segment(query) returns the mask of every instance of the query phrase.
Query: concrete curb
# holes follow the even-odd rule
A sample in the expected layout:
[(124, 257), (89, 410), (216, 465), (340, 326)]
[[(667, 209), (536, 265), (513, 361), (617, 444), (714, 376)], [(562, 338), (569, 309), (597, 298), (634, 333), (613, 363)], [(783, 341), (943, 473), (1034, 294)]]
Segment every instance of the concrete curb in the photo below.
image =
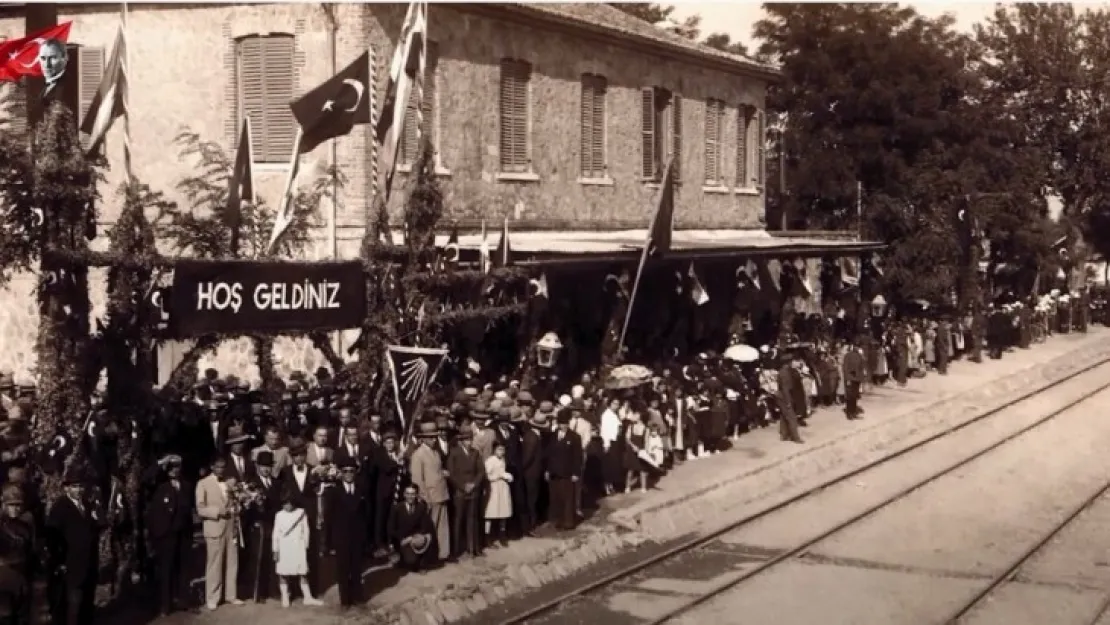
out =
[[(860, 457), (871, 451), (886, 449), (919, 433), (927, 427), (951, 427), (953, 420), (935, 419), (936, 415), (954, 415), (954, 422), (963, 422), (1006, 403), (1015, 395), (1042, 390), (1074, 373), (1110, 355), (1110, 343), (1099, 343), (1060, 356), (1044, 363), (1036, 364), (973, 390), (949, 394), (930, 404), (858, 429), (846, 429), (843, 434), (761, 466), (739, 467), (735, 470), (718, 472), (702, 486), (649, 507), (625, 509), (610, 514), (608, 521), (623, 529), (647, 535), (654, 540), (661, 540), (688, 533), (694, 528), (720, 516), (729, 509), (752, 503), (774, 492), (779, 492), (812, 477), (814, 473), (845, 467), (844, 458), (853, 456)], [(760, 485), (758, 492), (751, 491), (751, 478), (776, 470), (778, 479), (771, 485)], [(850, 444), (851, 450), (841, 449)]]

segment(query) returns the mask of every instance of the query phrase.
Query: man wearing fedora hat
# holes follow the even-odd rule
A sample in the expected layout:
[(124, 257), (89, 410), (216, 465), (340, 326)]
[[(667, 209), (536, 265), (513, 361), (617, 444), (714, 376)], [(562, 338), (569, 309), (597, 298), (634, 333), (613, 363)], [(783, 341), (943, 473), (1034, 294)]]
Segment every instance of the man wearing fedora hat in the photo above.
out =
[(241, 482), (246, 482), (255, 472), (254, 464), (247, 453), (247, 443), (251, 440), (251, 436), (245, 432), (242, 427), (235, 425), (228, 429), (226, 444), (228, 449), (227, 460), (227, 475), (235, 478)]
[(165, 477), (155, 489), (146, 506), (146, 529), (152, 548), (158, 592), (159, 615), (166, 615), (180, 607), (186, 595), (186, 584), (182, 572), (188, 561), (193, 541), (192, 492), (181, 476), (182, 468), (182, 457), (171, 453), (158, 461), (158, 468), (165, 472)]
[(276, 583), (272, 561), (272, 537), (275, 515), (282, 506), (282, 483), (278, 478), (275, 457), (271, 451), (265, 449), (258, 452), (254, 459), (255, 472), (248, 481), (256, 492), (260, 492), (263, 498), (262, 504), (248, 511), (247, 525), (252, 528), (253, 539), (248, 541), (247, 549), (252, 593), (256, 602), (261, 602), (273, 596)]
[(450, 499), (447, 477), (447, 472), (435, 447), (438, 443), (439, 429), (434, 422), (425, 421), (418, 424), (416, 436), (420, 442), (409, 461), (411, 478), (423, 500), (428, 506), (428, 513), (435, 530), (440, 560), (447, 560), (451, 554), (450, 526), (448, 522), (447, 505)]
[(550, 402), (544, 402), (541, 407), (528, 421), (521, 435), (521, 458), (524, 489), (524, 503), (521, 520), (522, 533), (530, 536), (539, 524), (539, 507), (544, 480), (545, 459), (544, 453), (550, 433), (549, 410), (551, 406)]
[(575, 487), (584, 466), (584, 452), (582, 443), (577, 433), (570, 430), (571, 412), (563, 410), (557, 417), (557, 429), (552, 438), (546, 454), (545, 474), (550, 490), (550, 520), (557, 529), (566, 530), (573, 529), (576, 523)]
[(429, 513), (428, 503), (420, 499), (416, 484), (408, 484), (403, 489), (402, 500), (391, 507), (388, 525), (390, 539), (396, 547), (399, 555), (398, 566), (411, 572), (417, 572), (433, 564), (435, 560), (434, 553), (431, 547), (436, 530)]
[(447, 464), (448, 479), (453, 489), (454, 519), (454, 529), (453, 542), (457, 556), (469, 555), (476, 557), (480, 554), (480, 505), (486, 480), (485, 467), (480, 454), (473, 446), (473, 432), (468, 428), (461, 428), (457, 436), (457, 443), (450, 451)]
[(341, 474), (341, 480), (336, 486), (325, 491), (325, 502), (328, 512), (328, 545), (336, 554), (337, 585), (342, 607), (350, 607), (360, 600), (362, 587), (361, 578), (366, 530), (372, 517), (371, 505), (364, 488), (359, 483), (357, 477), (359, 467), (352, 457), (342, 457), (336, 462)]
[(92, 622), (95, 608), (94, 598), (99, 560), (99, 539), (100, 523), (95, 509), (85, 497), (85, 486), (88, 477), (78, 470), (72, 470), (63, 477), (65, 494), (54, 502), (48, 514), (46, 526), (53, 540), (49, 542), (53, 570), (58, 572), (61, 584), (52, 608), (57, 622), (73, 625), (85, 625)]
[(371, 492), (374, 504), (373, 509), (374, 518), (371, 533), (372, 546), (378, 555), (383, 555), (389, 544), (388, 523), (390, 512), (395, 501), (399, 499), (400, 491), (408, 482), (406, 463), (398, 446), (398, 434), (392, 430), (388, 430), (382, 434), (381, 445), (374, 448), (373, 465), (370, 474), (374, 482)]

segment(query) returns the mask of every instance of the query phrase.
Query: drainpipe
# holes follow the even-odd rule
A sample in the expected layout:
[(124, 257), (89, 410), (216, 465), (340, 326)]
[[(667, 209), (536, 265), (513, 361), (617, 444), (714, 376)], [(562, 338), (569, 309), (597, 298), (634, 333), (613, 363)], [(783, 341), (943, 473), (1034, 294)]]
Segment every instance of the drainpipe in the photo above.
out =
[[(332, 180), (332, 199), (329, 209), (329, 231), (328, 235), (332, 259), (338, 259), (337, 225), (338, 213), (337, 203), (339, 190), (338, 177), (338, 154), (337, 139), (332, 139), (330, 143), (331, 161), (333, 169)], [(321, 5), (329, 25), (327, 33), (328, 39), (328, 48), (330, 52), (329, 69), (329, 75), (334, 76), (337, 72), (337, 32), (339, 27), (336, 15), (337, 5), (333, 3), (326, 3)], [(344, 351), (342, 331), (332, 332), (331, 343), (337, 354), (343, 355)]]
[[(337, 4), (321, 4), (322, 8), (329, 23), (328, 34), (328, 48), (330, 52), (329, 73), (333, 77), (337, 72), (337, 33), (339, 25), (336, 16)], [(332, 259), (338, 258), (337, 226), (338, 212), (337, 205), (339, 188), (337, 170), (332, 177), (332, 200), (329, 210), (329, 241)], [(330, 143), (332, 168), (338, 170), (338, 155), (337, 140), (333, 139)]]

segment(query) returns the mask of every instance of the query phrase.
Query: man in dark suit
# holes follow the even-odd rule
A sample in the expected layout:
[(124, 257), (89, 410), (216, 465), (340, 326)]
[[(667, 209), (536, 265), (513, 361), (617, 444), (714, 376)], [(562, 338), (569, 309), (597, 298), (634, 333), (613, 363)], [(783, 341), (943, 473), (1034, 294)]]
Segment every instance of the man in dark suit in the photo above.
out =
[(795, 405), (796, 397), (805, 391), (801, 388), (801, 377), (797, 370), (801, 365), (803, 361), (801, 354), (797, 352), (793, 352), (785, 364), (781, 366), (778, 372), (778, 401), (781, 414), (780, 419), (780, 436), (782, 440), (802, 443), (798, 428), (799, 424), (798, 409), (802, 410), (804, 415), (804, 403), (800, 406)]
[(61, 584), (54, 603), (55, 621), (67, 625), (89, 625), (94, 619), (94, 596), (99, 558), (99, 523), (95, 509), (85, 500), (84, 485), (87, 480), (83, 476), (72, 473), (64, 478), (65, 495), (56, 500), (48, 513), (47, 526), (53, 568), (59, 573)]
[(860, 418), (862, 413), (859, 403), (861, 388), (865, 375), (865, 369), (863, 355), (859, 349), (856, 341), (850, 341), (848, 350), (844, 356), (842, 366), (843, 370), (846, 406), (845, 410), (848, 420), (854, 420)]
[(166, 471), (166, 479), (155, 488), (146, 508), (146, 527), (153, 554), (158, 591), (160, 615), (166, 615), (175, 610), (183, 608), (186, 589), (183, 573), (193, 544), (192, 489), (182, 480), (182, 458), (176, 455), (170, 455), (161, 459), (158, 464)]
[(291, 464), (285, 468), (278, 481), (283, 492), (291, 492), (296, 495), (298, 507), (304, 509), (309, 523), (310, 535), (308, 556), (309, 568), (309, 577), (314, 596), (322, 594), (319, 582), (320, 570), (320, 547), (326, 543), (321, 542), (321, 532), (319, 510), (317, 495), (319, 479), (313, 475), (307, 464), (307, 447), (303, 444), (298, 444), (290, 449)]
[(557, 429), (547, 451), (545, 474), (550, 490), (550, 519), (557, 529), (564, 530), (574, 529), (576, 522), (575, 484), (578, 480), (584, 462), (582, 442), (578, 434), (570, 430), (571, 413), (564, 408), (557, 417)]
[(227, 476), (236, 478), (240, 483), (246, 483), (255, 473), (254, 463), (250, 457), (247, 444), (252, 438), (241, 426), (231, 426), (228, 430), (226, 444), (228, 451), (226, 467)]
[(373, 472), (375, 483), (371, 493), (373, 504), (373, 523), (371, 538), (375, 550), (385, 549), (389, 544), (388, 521), (392, 505), (397, 498), (399, 490), (407, 484), (405, 462), (397, 446), (398, 436), (394, 431), (388, 431), (382, 435), (382, 447), (376, 447)]
[(452, 447), (447, 460), (448, 479), (454, 491), (453, 503), (455, 508), (453, 541), (456, 556), (462, 556), (466, 554), (477, 557), (480, 553), (480, 534), (479, 527), (481, 512), (481, 494), (485, 476), (485, 468), (479, 452), (472, 446), (473, 436), (470, 428), (461, 428), (457, 437), (458, 443)]
[(272, 473), (275, 462), (272, 451), (264, 450), (259, 452), (255, 459), (255, 474), (248, 478), (248, 483), (253, 489), (262, 494), (263, 500), (259, 506), (248, 511), (244, 520), (247, 531), (247, 578), (251, 580), (249, 589), (257, 604), (272, 596), (276, 580), (273, 575), (272, 558), (272, 535), (274, 518), (281, 505), (282, 482)]
[(418, 488), (412, 483), (405, 485), (403, 492), (403, 499), (392, 506), (389, 514), (388, 529), (389, 536), (399, 555), (398, 567), (413, 572), (419, 571), (434, 564), (436, 557), (436, 550), (432, 548), (434, 542), (435, 528), (430, 516), (428, 505), (418, 497)]
[(530, 536), (539, 524), (539, 504), (544, 475), (545, 434), (549, 434), (549, 424), (546, 413), (536, 413), (527, 423), (521, 425), (521, 465), (524, 487), (521, 524), (523, 533)]
[(337, 465), (341, 472), (341, 482), (327, 490), (328, 527), (329, 545), (334, 552), (337, 577), (337, 583), (341, 606), (350, 607), (360, 600), (362, 585), (361, 579), (363, 550), (367, 526), (370, 518), (369, 501), (357, 478), (358, 467), (350, 457), (337, 460)]

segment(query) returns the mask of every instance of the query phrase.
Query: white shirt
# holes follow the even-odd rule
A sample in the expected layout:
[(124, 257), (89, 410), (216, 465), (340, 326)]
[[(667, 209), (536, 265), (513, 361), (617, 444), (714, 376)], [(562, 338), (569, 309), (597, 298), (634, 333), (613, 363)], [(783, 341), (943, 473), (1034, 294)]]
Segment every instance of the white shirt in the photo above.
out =
[(293, 466), (293, 474), (296, 482), (300, 490), (304, 490), (308, 472), (307, 466), (299, 469), (295, 466)]
[(231, 457), (235, 465), (236, 469), (240, 476), (243, 476), (245, 472), (245, 462), (243, 457), (235, 454), (231, 454)]
[(359, 461), (358, 450), (358, 446), (347, 443), (347, 450), (350, 457), (354, 459), (358, 462)]
[(354, 494), (354, 488), (353, 484), (349, 483), (345, 483), (347, 494), (352, 495)]
[(618, 439), (620, 435), (621, 421), (620, 417), (610, 409), (606, 409), (601, 416), (600, 431), (600, 436), (606, 448), (608, 448), (610, 444)]

